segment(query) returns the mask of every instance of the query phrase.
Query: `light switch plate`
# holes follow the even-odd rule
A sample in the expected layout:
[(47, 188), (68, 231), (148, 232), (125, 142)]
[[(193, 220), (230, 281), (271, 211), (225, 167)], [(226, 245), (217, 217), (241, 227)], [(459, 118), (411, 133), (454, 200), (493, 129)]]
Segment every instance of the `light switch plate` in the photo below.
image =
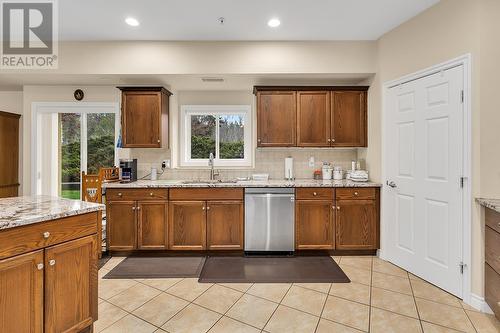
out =
[(163, 160), (162, 163), (162, 168), (165, 168), (169, 169), (171, 168), (171, 164), (169, 159), (165, 160)]

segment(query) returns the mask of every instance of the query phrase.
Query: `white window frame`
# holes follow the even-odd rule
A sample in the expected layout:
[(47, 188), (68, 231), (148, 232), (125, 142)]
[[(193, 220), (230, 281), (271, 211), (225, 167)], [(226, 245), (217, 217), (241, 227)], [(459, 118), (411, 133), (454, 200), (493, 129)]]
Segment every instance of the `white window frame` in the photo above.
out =
[(219, 118), (217, 118), (216, 125), (216, 155), (214, 161), (214, 167), (252, 167), (252, 128), (251, 105), (181, 105), (181, 109), (180, 120), (181, 124), (180, 129), (180, 153), (181, 157), (180, 162), (180, 167), (204, 167), (208, 168), (208, 159), (191, 159), (191, 124), (189, 120), (192, 115), (212, 115), (216, 116), (231, 115), (242, 115), (244, 124), (244, 159), (222, 159), (218, 158), (219, 154)]

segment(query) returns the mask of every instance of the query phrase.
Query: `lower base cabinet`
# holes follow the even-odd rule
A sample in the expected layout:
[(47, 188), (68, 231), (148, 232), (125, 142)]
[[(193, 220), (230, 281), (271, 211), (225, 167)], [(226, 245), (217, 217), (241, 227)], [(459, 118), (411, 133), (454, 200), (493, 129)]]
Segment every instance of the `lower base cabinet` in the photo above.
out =
[(135, 201), (109, 201), (107, 204), (107, 224), (106, 222), (107, 230), (107, 246), (109, 250), (132, 250), (136, 249), (137, 228), (136, 217), (136, 205)]
[(168, 204), (164, 201), (139, 201), (136, 207), (137, 211), (137, 224), (138, 228), (137, 237), (137, 248), (143, 250), (163, 250), (168, 248), (168, 232), (167, 228), (168, 208)]
[(332, 200), (297, 200), (295, 208), (296, 228), (295, 236), (296, 248), (300, 250), (315, 249), (335, 249), (334, 232), (334, 216), (335, 212)]
[(170, 201), (169, 206), (169, 248), (172, 250), (202, 250), (206, 249), (206, 205), (205, 201)]
[(207, 248), (210, 250), (239, 250), (243, 249), (243, 233), (244, 207), (243, 202), (237, 201), (207, 201)]
[(337, 200), (336, 204), (337, 208), (335, 221), (336, 235), (336, 249), (347, 250), (374, 249), (378, 249), (377, 240), (378, 229), (377, 226), (377, 206), (375, 200)]

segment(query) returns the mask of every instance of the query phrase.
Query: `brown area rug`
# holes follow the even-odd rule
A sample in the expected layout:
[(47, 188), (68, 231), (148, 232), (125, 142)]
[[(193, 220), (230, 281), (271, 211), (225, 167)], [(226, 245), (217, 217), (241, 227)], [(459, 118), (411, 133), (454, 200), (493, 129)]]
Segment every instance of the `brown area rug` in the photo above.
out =
[(199, 277), (205, 261), (205, 257), (147, 257), (140, 256), (136, 257), (127, 257), (107, 274), (102, 278), (109, 279), (129, 279), (164, 278), (190, 278)]
[(347, 276), (330, 256), (307, 256), (303, 257), (208, 257), (205, 263), (198, 282), (207, 283), (349, 283), (350, 281)]

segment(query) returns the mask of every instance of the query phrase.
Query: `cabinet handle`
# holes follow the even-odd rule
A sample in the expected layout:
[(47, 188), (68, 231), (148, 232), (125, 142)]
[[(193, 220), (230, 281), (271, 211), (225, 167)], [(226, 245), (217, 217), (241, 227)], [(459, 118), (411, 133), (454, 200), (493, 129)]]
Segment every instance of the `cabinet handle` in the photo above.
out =
[(313, 196), (317, 196), (317, 193), (315, 192), (313, 192)]
[(500, 227), (500, 221), (497, 225)]
[(202, 206), (202, 210), (205, 210), (205, 206)]
[(158, 143), (160, 143), (160, 140), (157, 140)]
[(51, 259), (49, 262), (50, 267), (51, 266), (54, 266), (56, 262), (56, 260), (55, 259)]
[(331, 139), (328, 139), (328, 142), (331, 142)]
[(44, 264), (42, 263), (38, 263), (37, 265), (37, 269), (40, 270), (42, 270), (44, 268)]
[(340, 206), (337, 206), (337, 210), (340, 210), (341, 209)]
[(335, 210), (336, 208), (336, 206), (332, 206), (332, 209)]
[(139, 206), (135, 208), (138, 210), (140, 210), (140, 206)]
[(117, 196), (122, 197), (122, 193), (121, 192), (117, 194), (119, 195)]
[(46, 231), (48, 232), (44, 232), (43, 235), (44, 238), (47, 239), (50, 237), (50, 232)]
[(208, 205), (206, 209), (209, 210), (210, 210), (210, 207)]
[(153, 192), (150, 192), (150, 196), (153, 196)]
[(331, 142), (335, 142), (335, 139), (331, 139)]
[(134, 206), (133, 205), (132, 210), (135, 210), (137, 208)]
[(261, 139), (258, 139), (257, 142), (261, 142)]

